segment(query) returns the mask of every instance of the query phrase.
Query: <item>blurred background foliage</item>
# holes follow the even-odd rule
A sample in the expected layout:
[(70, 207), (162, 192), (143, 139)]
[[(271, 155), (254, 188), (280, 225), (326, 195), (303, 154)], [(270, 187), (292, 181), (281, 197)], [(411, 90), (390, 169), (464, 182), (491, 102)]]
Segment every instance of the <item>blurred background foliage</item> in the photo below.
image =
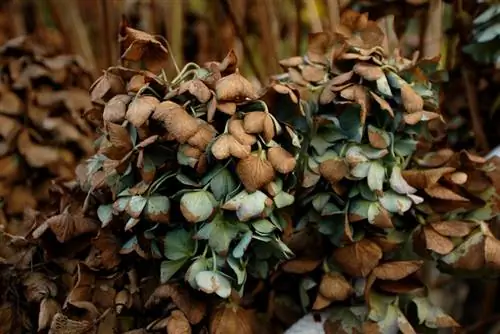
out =
[[(397, 52), (406, 57), (440, 57), (440, 68), (446, 72), (447, 79), (441, 94), (441, 110), (446, 121), (445, 129), (438, 129), (437, 133), (446, 133), (443, 143), (455, 149), (471, 149), (482, 155), (500, 143), (500, 93), (500, 5), (498, 1), (460, 0), (451, 1), (433, 0), (189, 0), (1, 0), (0, 5), (0, 44), (22, 34), (36, 34), (47, 43), (58, 43), (68, 52), (75, 53), (83, 57), (95, 78), (106, 68), (119, 62), (118, 30), (120, 20), (124, 16), (132, 27), (166, 37), (174, 60), (165, 71), (168, 77), (175, 77), (176, 69), (189, 62), (203, 63), (213, 59), (222, 59), (232, 47), (238, 56), (241, 71), (257, 86), (265, 85), (272, 76), (283, 72), (278, 60), (306, 52), (309, 32), (330, 31), (339, 21), (340, 14), (347, 8), (369, 13), (370, 19), (376, 20), (387, 35), (384, 46), (387, 53)], [(435, 296), (464, 326), (466, 333), (477, 333), (500, 320), (500, 310), (498, 282), (494, 280), (484, 284), (474, 280), (458, 281), (440, 276), (435, 279)], [(58, 32), (48, 34), (53, 29)]]

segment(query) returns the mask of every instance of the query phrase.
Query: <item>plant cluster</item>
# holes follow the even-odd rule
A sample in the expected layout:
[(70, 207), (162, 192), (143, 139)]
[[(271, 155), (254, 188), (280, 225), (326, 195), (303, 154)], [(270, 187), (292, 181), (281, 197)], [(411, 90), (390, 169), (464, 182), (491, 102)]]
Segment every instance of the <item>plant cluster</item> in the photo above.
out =
[(29, 241), (39, 244), (44, 264), (22, 277), (26, 301), (39, 306), (38, 330), (53, 333), (141, 333), (160, 331), (171, 333), (278, 333), (295, 322), (305, 311), (328, 309), (326, 333), (411, 333), (459, 326), (455, 320), (429, 301), (421, 270), (425, 260), (437, 261), (443, 270), (457, 274), (490, 274), (499, 270), (498, 241), (489, 230), (487, 221), (498, 214), (492, 165), (473, 154), (435, 147), (430, 123), (440, 122), (437, 59), (411, 60), (384, 54), (382, 30), (364, 14), (346, 11), (336, 32), (312, 34), (306, 55), (280, 61), (286, 73), (277, 76), (260, 92), (239, 72), (235, 54), (231, 50), (222, 61), (187, 65), (171, 80), (161, 70), (170, 57), (166, 41), (122, 24), (119, 30), (123, 64), (106, 69), (90, 90), (94, 108), (86, 113), (98, 126), (97, 153), (76, 169), (78, 185), (57, 183), (52, 189), (52, 202), (43, 213), (32, 213), (24, 222), (31, 230)]

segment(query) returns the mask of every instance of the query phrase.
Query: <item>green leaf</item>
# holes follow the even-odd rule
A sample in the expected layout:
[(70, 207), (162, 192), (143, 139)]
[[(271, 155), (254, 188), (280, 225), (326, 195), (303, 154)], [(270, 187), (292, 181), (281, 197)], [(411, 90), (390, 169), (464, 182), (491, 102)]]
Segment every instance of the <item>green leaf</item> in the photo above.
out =
[(126, 207), (127, 207), (129, 202), (131, 198), (131, 196), (128, 196), (124, 197), (119, 197), (113, 204), (113, 209), (118, 212), (122, 212), (125, 211)]
[(128, 231), (138, 224), (140, 221), (140, 219), (138, 218), (130, 217), (126, 224), (124, 228), (125, 231)]
[(190, 222), (194, 223), (203, 221), (209, 218), (212, 214), (217, 204), (216, 200), (210, 192), (206, 191), (197, 191), (184, 194), (181, 198), (180, 203), (181, 211), (184, 217)]
[(178, 272), (187, 261), (188, 260), (184, 258), (179, 260), (171, 261), (163, 261), (161, 262), (160, 273), (160, 280), (162, 284), (167, 282), (174, 276), (176, 272)]
[(126, 208), (127, 213), (132, 217), (135, 218), (139, 218), (142, 212), (145, 207), (147, 202), (147, 198), (140, 196), (136, 195), (131, 197)]
[(321, 216), (329, 216), (343, 213), (343, 211), (334, 204), (329, 202), (329, 203), (326, 204), (321, 211)]
[(148, 198), (144, 213), (147, 218), (148, 219), (154, 222), (169, 222), (170, 201), (168, 197), (159, 195), (153, 195)]
[(369, 170), (368, 177), (367, 179), (369, 188), (374, 191), (382, 191), (383, 187), (383, 183), (385, 178), (385, 169), (380, 163), (376, 162), (372, 162)]
[(102, 224), (102, 227), (106, 227), (112, 220), (113, 216), (113, 206), (112, 204), (109, 204), (105, 205), (100, 205), (98, 208), (97, 213), (98, 217)]
[(401, 139), (394, 141), (394, 152), (398, 155), (402, 157), (410, 156), (411, 155), (416, 151), (417, 141), (407, 139), (405, 140)]
[(212, 179), (210, 183), (210, 188), (214, 195), (217, 200), (222, 200), (229, 194), (237, 188), (237, 184), (228, 169), (224, 168), (217, 173)]
[(327, 193), (321, 193), (315, 195), (313, 201), (312, 199), (312, 204), (314, 208), (316, 211), (321, 212), (329, 200), (330, 199), (330, 195)]
[(352, 175), (357, 178), (365, 178), (368, 176), (372, 163), (370, 162), (364, 162), (357, 164), (355, 167), (350, 170), (351, 175)]
[(181, 228), (176, 229), (167, 233), (164, 239), (164, 255), (170, 260), (179, 260), (184, 258), (188, 258), (192, 256), (196, 247), (196, 241), (192, 237), (191, 233)]
[(258, 190), (250, 194), (244, 190), (223, 204), (222, 208), (226, 210), (236, 210), (236, 213), (239, 220), (243, 222), (247, 221), (256, 216), (260, 216), (266, 207), (266, 202), (269, 198), (264, 193)]
[(205, 271), (210, 268), (211, 264), (211, 261), (203, 257), (197, 259), (190, 265), (185, 274), (185, 279), (190, 285), (193, 289), (199, 289), (199, 288), (196, 283), (196, 276), (199, 272), (204, 271)]
[(362, 333), (362, 326), (363, 320), (349, 308), (343, 307), (332, 308), (329, 313), (330, 313), (326, 324), (325, 322), (325, 327), (329, 326), (329, 324), (335, 324), (332, 329), (326, 332), (337, 333)]
[(400, 195), (393, 191), (390, 190), (385, 192), (379, 199), (380, 202), (385, 209), (392, 213), (397, 213), (402, 214), (407, 211), (411, 208), (412, 202), (407, 196)]
[(221, 254), (226, 254), (229, 248), (231, 241), (236, 237), (240, 230), (237, 224), (231, 222), (226, 220), (223, 215), (219, 214), (208, 224), (207, 224), (196, 234), (195, 238), (200, 239), (204, 239), (209, 241), (209, 245), (216, 253)]
[(239, 259), (239, 258), (243, 257), (244, 254), (246, 250), (250, 244), (252, 239), (253, 233), (249, 229), (243, 236), (235, 247), (232, 252), (232, 256), (235, 258)]
[(130, 239), (124, 244), (123, 245), (120, 251), (120, 254), (128, 254), (134, 251), (136, 246), (138, 246), (138, 241), (137, 236), (135, 236)]
[(281, 192), (277, 194), (274, 198), (274, 202), (276, 206), (278, 209), (283, 208), (289, 206), (293, 204), (295, 200), (295, 197), (287, 192), (281, 191)]
[(349, 206), (349, 215), (353, 215), (358, 217), (360, 217), (354, 220), (364, 219), (367, 219), (369, 215), (368, 216), (370, 206), (372, 202), (360, 199), (355, 199), (357, 200), (353, 200)]
[(353, 105), (342, 113), (339, 118), (340, 123), (345, 134), (349, 139), (355, 142), (360, 142), (362, 138), (363, 132), (363, 125), (360, 117), (361, 113), (359, 105)]
[(209, 271), (201, 271), (195, 276), (196, 283), (200, 290), (208, 294), (216, 293), (219, 297), (224, 298), (229, 298), (231, 291), (231, 284), (229, 280), (217, 272)]
[(187, 176), (179, 172), (180, 173), (176, 174), (176, 179), (181, 183), (188, 186), (194, 187), (198, 187), (202, 186), (198, 183), (192, 180)]
[(236, 275), (237, 279), (237, 283), (238, 285), (242, 285), (246, 280), (246, 275), (247, 277), (246, 270), (240, 260), (232, 257), (228, 257), (227, 262)]
[(261, 219), (252, 223), (252, 225), (256, 232), (260, 234), (266, 235), (270, 233), (276, 229), (276, 226), (266, 219)]

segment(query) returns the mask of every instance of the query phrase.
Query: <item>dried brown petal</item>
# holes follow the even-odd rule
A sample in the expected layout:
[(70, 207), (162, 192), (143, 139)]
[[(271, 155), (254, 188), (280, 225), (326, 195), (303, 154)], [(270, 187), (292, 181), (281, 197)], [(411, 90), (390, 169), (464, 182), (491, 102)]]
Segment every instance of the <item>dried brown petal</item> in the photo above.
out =
[(353, 70), (354, 72), (363, 78), (369, 81), (375, 81), (379, 79), (383, 76), (384, 76), (384, 72), (383, 71), (379, 66), (364, 62), (359, 62), (354, 65)]
[(310, 272), (314, 270), (321, 264), (321, 260), (313, 259), (302, 259), (298, 258), (300, 259), (293, 259), (288, 261), (283, 264), (281, 268), (284, 272), (296, 274), (304, 274)]
[(452, 167), (440, 167), (442, 168), (437, 168), (422, 170), (408, 170), (402, 171), (402, 175), (408, 184), (413, 187), (419, 189), (424, 189), (429, 187), (435, 184), (446, 174), (453, 173), (456, 169)]
[(256, 94), (252, 85), (248, 80), (237, 72), (222, 78), (217, 81), (215, 89), (216, 99), (222, 101), (241, 101), (247, 99), (252, 99), (256, 97)]
[(477, 225), (472, 222), (462, 221), (457, 221), (451, 220), (449, 221), (444, 221), (433, 223), (431, 225), (435, 231), (444, 236), (451, 237), (464, 237), (468, 235), (472, 230), (476, 228)]
[(423, 234), (426, 245), (426, 248), (435, 252), (442, 255), (445, 255), (449, 253), (454, 249), (454, 245), (452, 241), (436, 232), (432, 227), (425, 226), (423, 229)]
[(275, 178), (275, 172), (270, 162), (260, 157), (259, 157), (252, 154), (247, 157), (239, 161), (236, 167), (236, 171), (241, 181), (248, 192), (253, 192), (260, 188), (264, 186)]
[(49, 330), (49, 334), (85, 334), (89, 332), (89, 328), (92, 328), (92, 324), (88, 321), (78, 321), (70, 319), (66, 316), (61, 313), (56, 313), (54, 316)]
[(222, 306), (218, 307), (210, 317), (209, 330), (209, 334), (223, 334), (230, 333), (251, 334), (255, 333), (254, 328), (256, 328), (256, 320), (253, 311), (246, 310), (234, 304), (223, 304)]
[(401, 96), (403, 104), (407, 112), (412, 113), (418, 112), (423, 110), (423, 105), (424, 103), (422, 97), (416, 93), (414, 89), (408, 84), (404, 83), (401, 87)]
[(434, 198), (445, 200), (456, 201), (463, 201), (467, 202), (471, 200), (462, 196), (443, 186), (437, 184), (429, 187), (425, 189), (425, 192), (430, 196)]
[(373, 270), (373, 274), (379, 279), (386, 280), (400, 280), (414, 273), (422, 267), (424, 261), (417, 260), (413, 261), (395, 261), (384, 263), (378, 266)]
[(210, 142), (211, 142), (215, 135), (215, 131), (211, 126), (206, 123), (202, 123), (198, 129), (198, 130), (192, 137), (188, 139), (188, 144), (189, 144), (200, 149), (200, 150), (204, 151)]
[(306, 80), (310, 82), (317, 82), (321, 81), (325, 78), (326, 74), (325, 68), (311, 65), (304, 65), (302, 69), (302, 77)]
[(197, 99), (201, 103), (207, 103), (212, 96), (212, 94), (209, 89), (202, 81), (198, 79), (194, 79), (186, 82), (181, 83), (179, 90), (179, 94), (183, 94), (187, 91)]
[(40, 304), (40, 309), (38, 317), (38, 332), (43, 330), (49, 328), (50, 325), (54, 316), (62, 310), (60, 306), (55, 299), (51, 298), (43, 298)]
[(145, 124), (148, 119), (155, 109), (160, 102), (156, 97), (152, 96), (147, 96), (143, 95), (135, 98), (128, 107), (126, 114), (126, 119), (136, 127), (138, 128)]
[(185, 109), (176, 103), (169, 101), (164, 101), (157, 106), (152, 116), (153, 119), (163, 122), (164, 125), (168, 132), (173, 135), (174, 138), (181, 143), (187, 142), (189, 138), (195, 135), (199, 128), (199, 123), (193, 116), (189, 115)]
[(253, 111), (255, 112), (250, 112), (245, 115), (243, 123), (244, 128), (245, 132), (249, 133), (250, 134), (256, 134), (260, 133), (264, 131), (264, 124), (266, 117), (267, 119), (267, 115), (265, 112), (259, 111)]
[(257, 139), (254, 135), (251, 135), (245, 132), (243, 124), (243, 121), (238, 119), (231, 119), (228, 124), (228, 130), (230, 134), (238, 140), (241, 144), (246, 145), (250, 145), (250, 146), (256, 143)]
[(174, 310), (168, 318), (167, 321), (167, 333), (172, 334), (190, 334), (192, 333), (191, 326), (188, 321), (184, 314), (180, 311), (178, 310)]
[(362, 239), (362, 240), (352, 244), (337, 249), (332, 253), (335, 260), (344, 271), (348, 274), (355, 277), (366, 277), (378, 264), (382, 256), (382, 249), (375, 243), (366, 239)]
[(349, 172), (349, 168), (345, 161), (340, 159), (331, 159), (324, 161), (320, 164), (319, 169), (320, 174), (327, 180), (332, 184), (334, 184), (343, 179)]
[(344, 277), (341, 273), (330, 272), (323, 275), (319, 288), (319, 293), (327, 299), (331, 301), (341, 301), (345, 300), (352, 294), (353, 290), (350, 284)]
[(268, 148), (267, 153), (267, 158), (275, 170), (283, 174), (291, 173), (295, 169), (296, 165), (296, 159), (286, 150), (279, 146)]
[(282, 67), (286, 68), (291, 67), (296, 67), (304, 63), (302, 56), (295, 56), (293, 57), (292, 57), (280, 60), (279, 63)]

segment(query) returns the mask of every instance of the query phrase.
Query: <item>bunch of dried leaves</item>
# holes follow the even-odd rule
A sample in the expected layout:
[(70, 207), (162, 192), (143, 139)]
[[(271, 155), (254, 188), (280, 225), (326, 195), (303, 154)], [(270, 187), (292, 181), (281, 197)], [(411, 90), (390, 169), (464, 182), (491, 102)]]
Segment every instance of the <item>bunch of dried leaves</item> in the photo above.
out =
[[(486, 222), (498, 214), (495, 188), (490, 174), (494, 167), (478, 156), (445, 148), (436, 151), (429, 121), (442, 122), (439, 107), (437, 82), (444, 76), (437, 69), (438, 59), (407, 60), (396, 54), (387, 57), (382, 47), (384, 36), (378, 25), (364, 14), (348, 11), (341, 16), (341, 23), (335, 32), (313, 34), (306, 55), (280, 61), (288, 74), (277, 76), (281, 82), (300, 91), (310, 102), (305, 109), (309, 132), (303, 136), (308, 139), (299, 202), (303, 213), (288, 244), (297, 257), (283, 265), (284, 272), (302, 275), (299, 290), (301, 307), (319, 310), (332, 306), (334, 311), (325, 325), (326, 332), (353, 331), (416, 333), (424, 328), (441, 328), (458, 326), (454, 320), (428, 301), (421, 268), (425, 258), (437, 261), (442, 269), (453, 273), (484, 274), (498, 271), (498, 241), (491, 233)], [(321, 251), (311, 249), (323, 236), (330, 241)]]
[[(295, 172), (301, 141), (291, 126), (280, 121), (274, 114), (274, 101), (281, 98), (300, 109), (297, 94), (284, 85), (275, 84), (268, 90), (257, 93), (249, 81), (239, 74), (235, 53), (231, 51), (222, 62), (211, 62), (201, 66), (191, 63), (186, 65), (175, 79), (168, 80), (160, 69), (169, 56), (163, 40), (122, 24), (120, 35), (124, 61), (146, 66), (142, 70), (119, 66), (108, 68), (90, 89), (94, 109), (87, 114), (102, 132), (96, 153), (77, 168), (77, 178), (84, 196), (63, 190), (57, 212), (44, 214), (47, 219), (39, 219), (32, 236), (43, 245), (44, 258), (73, 279), (57, 297), (63, 298), (62, 311), (51, 313), (49, 333), (62, 333), (69, 330), (105, 332), (109, 323), (123, 331), (131, 329), (189, 333), (206, 327), (212, 333), (231, 333), (237, 328), (245, 333), (253, 333), (258, 325), (256, 311), (242, 307), (245, 298), (252, 295), (245, 289), (266, 279), (278, 263), (291, 256), (291, 252), (281, 239), (292, 223), (288, 208), (294, 203), (297, 180)], [(162, 307), (171, 300), (169, 308)], [(144, 317), (134, 316), (141, 311)]]
[[(30, 270), (37, 249), (29, 236), (35, 223), (28, 218), (33, 215), (33, 209), (39, 208), (48, 209), (51, 199), (49, 189), (53, 181), (68, 181), (75, 178), (75, 168), (78, 162), (93, 153), (93, 132), (90, 126), (82, 117), (84, 111), (92, 107), (88, 92), (92, 78), (79, 57), (62, 53), (62, 39), (58, 33), (48, 30), (39, 30), (36, 34), (12, 39), (0, 47), (0, 249), (0, 285), (2, 289), (0, 323), (11, 330), (0, 330), (2, 332), (14, 332), (23, 328), (22, 323), (29, 327), (28, 307), (23, 306), (16, 295), (16, 285), (24, 280), (24, 273)], [(55, 290), (52, 286), (48, 290), (35, 298), (40, 302), (45, 295), (52, 296)], [(26, 300), (31, 303), (31, 296)], [(50, 300), (47, 305), (53, 305)], [(39, 279), (33, 276), (34, 281)]]

